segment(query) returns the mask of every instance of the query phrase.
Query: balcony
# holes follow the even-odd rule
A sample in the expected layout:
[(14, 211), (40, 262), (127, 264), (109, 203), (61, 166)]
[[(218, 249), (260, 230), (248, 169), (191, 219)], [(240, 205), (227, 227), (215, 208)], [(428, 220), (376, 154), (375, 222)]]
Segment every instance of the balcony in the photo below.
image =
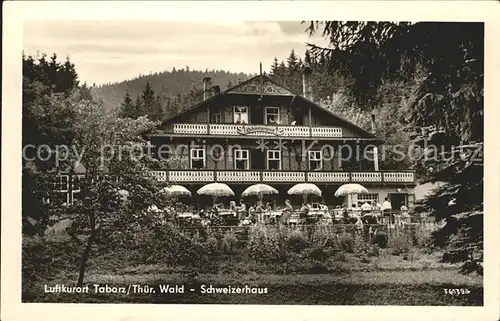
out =
[(338, 138), (343, 137), (342, 128), (338, 127), (325, 126), (319, 127), (284, 125), (279, 125), (275, 126), (269, 125), (249, 125), (227, 124), (174, 124), (173, 127), (172, 133), (182, 135), (207, 135), (230, 136), (245, 136), (274, 137), (278, 136), (293, 137), (315, 137)]
[(415, 174), (411, 171), (385, 172), (331, 172), (313, 171), (309, 172), (303, 171), (240, 171), (222, 170), (218, 171), (210, 170), (174, 170), (170, 171), (153, 171), (150, 173), (160, 181), (176, 183), (207, 183), (215, 181), (229, 183), (256, 183), (260, 182), (269, 183), (298, 183), (302, 182), (321, 183), (336, 183), (340, 184), (349, 183), (369, 183), (392, 184), (411, 184), (415, 183)]

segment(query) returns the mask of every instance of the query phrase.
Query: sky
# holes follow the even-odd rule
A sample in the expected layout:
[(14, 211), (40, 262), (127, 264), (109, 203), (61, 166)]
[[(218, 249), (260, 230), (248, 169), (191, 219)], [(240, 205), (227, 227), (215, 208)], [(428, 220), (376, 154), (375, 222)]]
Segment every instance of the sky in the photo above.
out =
[(305, 30), (307, 26), (299, 21), (257, 21), (253, 22), (237, 21), (208, 21), (204, 22), (156, 21), (29, 21), (24, 24), (23, 51), (36, 57), (37, 52), (51, 54), (55, 52), (62, 61), (68, 54), (71, 61), (75, 64), (80, 80), (92, 84), (102, 84), (122, 81), (153, 72), (169, 71), (174, 67), (179, 69), (188, 66), (193, 70), (218, 69), (235, 72), (259, 73), (259, 63), (262, 62), (264, 70), (269, 70), (274, 58), (285, 59), (293, 48), (302, 57), (308, 42), (325, 46), (328, 42), (319, 35), (309, 36)]

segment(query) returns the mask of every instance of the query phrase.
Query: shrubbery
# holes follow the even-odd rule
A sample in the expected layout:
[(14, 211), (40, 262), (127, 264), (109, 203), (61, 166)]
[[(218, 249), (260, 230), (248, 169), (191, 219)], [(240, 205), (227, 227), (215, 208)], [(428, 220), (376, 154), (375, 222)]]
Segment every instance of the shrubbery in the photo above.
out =
[(275, 262), (279, 261), (280, 255), (280, 240), (277, 232), (275, 228), (271, 228), (261, 225), (256, 225), (251, 227), (249, 233), (249, 237), (247, 245), (247, 249), (249, 256), (257, 261), (268, 262)]
[(61, 271), (74, 271), (78, 266), (81, 248), (73, 241), (66, 238), (57, 239), (35, 236), (37, 237), (24, 237), (22, 244), (22, 272), (23, 282), (52, 277), (55, 270)]
[(389, 240), (389, 246), (391, 249), (391, 253), (394, 255), (398, 255), (405, 254), (409, 252), (413, 246), (412, 240), (410, 235), (404, 231), (394, 231), (391, 235), (391, 236)]
[(295, 230), (290, 233), (287, 240), (287, 249), (295, 253), (299, 253), (310, 246), (310, 244), (308, 240), (304, 234), (297, 230)]
[(236, 253), (238, 244), (238, 240), (233, 232), (230, 231), (225, 233), (222, 239), (221, 246), (221, 252), (224, 254), (229, 255), (233, 255)]
[[(378, 231), (372, 234), (339, 230), (329, 227), (321, 227), (311, 230), (292, 229), (282, 226), (272, 226), (254, 225), (248, 231), (248, 238), (237, 230), (224, 232), (210, 231), (184, 233), (174, 226), (169, 224), (152, 226), (147, 229), (138, 229), (133, 232), (131, 237), (124, 237), (111, 252), (102, 252), (94, 245), (88, 267), (95, 269), (112, 270), (126, 264), (165, 264), (169, 266), (182, 266), (208, 273), (250, 273), (279, 274), (302, 273), (333, 273), (344, 271), (357, 262), (368, 263), (388, 246), (386, 253), (404, 257), (411, 255), (413, 247), (425, 247), (429, 238), (423, 230), (398, 230), (386, 232)], [(74, 274), (78, 272), (78, 263), (81, 256), (82, 245), (68, 238), (59, 240), (52, 237), (27, 238), (23, 245), (23, 282), (36, 282), (36, 278), (49, 279), (54, 269), (60, 274), (61, 270)]]
[(354, 253), (355, 245), (353, 236), (348, 234), (344, 234), (340, 236), (338, 242), (340, 249), (346, 252), (350, 253)]
[(168, 224), (166, 225), (157, 225), (146, 231), (142, 231), (136, 235), (133, 251), (136, 261), (142, 263), (165, 263), (173, 265), (178, 265), (201, 266), (210, 260), (210, 249), (207, 248), (206, 243), (202, 243), (187, 236), (177, 230), (174, 226)]

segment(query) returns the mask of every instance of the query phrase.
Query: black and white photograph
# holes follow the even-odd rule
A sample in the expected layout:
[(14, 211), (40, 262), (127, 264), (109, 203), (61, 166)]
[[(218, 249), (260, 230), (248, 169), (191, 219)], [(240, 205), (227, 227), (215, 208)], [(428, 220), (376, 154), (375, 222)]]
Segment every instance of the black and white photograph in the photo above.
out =
[[(499, 212), (485, 213), (484, 163), (485, 21), (293, 19), (246, 19), (221, 20), (207, 16), (204, 21), (171, 19), (84, 19), (23, 20), (22, 25), (22, 53), (17, 58), (22, 67), (21, 145), (20, 212), (3, 213), (17, 217), (20, 227), (20, 298), (22, 303), (59, 303), (342, 306), (485, 306), (485, 217)], [(498, 263), (491, 266), (498, 273)]]

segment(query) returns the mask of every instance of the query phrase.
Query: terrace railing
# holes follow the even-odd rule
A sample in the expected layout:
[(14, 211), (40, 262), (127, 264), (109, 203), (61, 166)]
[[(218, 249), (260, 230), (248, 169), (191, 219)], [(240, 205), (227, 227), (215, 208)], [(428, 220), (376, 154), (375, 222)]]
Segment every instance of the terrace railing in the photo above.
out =
[(352, 182), (363, 183), (379, 183), (388, 184), (415, 183), (415, 174), (411, 171), (378, 171), (356, 172), (308, 171), (270, 171), (240, 170), (173, 170), (169, 171), (152, 171), (151, 174), (159, 180), (168, 182), (179, 183), (194, 183), (223, 182), (229, 182), (250, 183), (254, 182), (277, 183), (297, 183), (301, 182), (322, 183), (348, 183)]
[(219, 124), (194, 124), (178, 123), (173, 125), (172, 134), (189, 135), (189, 134), (198, 135), (236, 136), (263, 136), (306, 137), (328, 137), (334, 138), (343, 136), (342, 127), (322, 126), (316, 126), (312, 127), (306, 126), (282, 125), (259, 125)]

